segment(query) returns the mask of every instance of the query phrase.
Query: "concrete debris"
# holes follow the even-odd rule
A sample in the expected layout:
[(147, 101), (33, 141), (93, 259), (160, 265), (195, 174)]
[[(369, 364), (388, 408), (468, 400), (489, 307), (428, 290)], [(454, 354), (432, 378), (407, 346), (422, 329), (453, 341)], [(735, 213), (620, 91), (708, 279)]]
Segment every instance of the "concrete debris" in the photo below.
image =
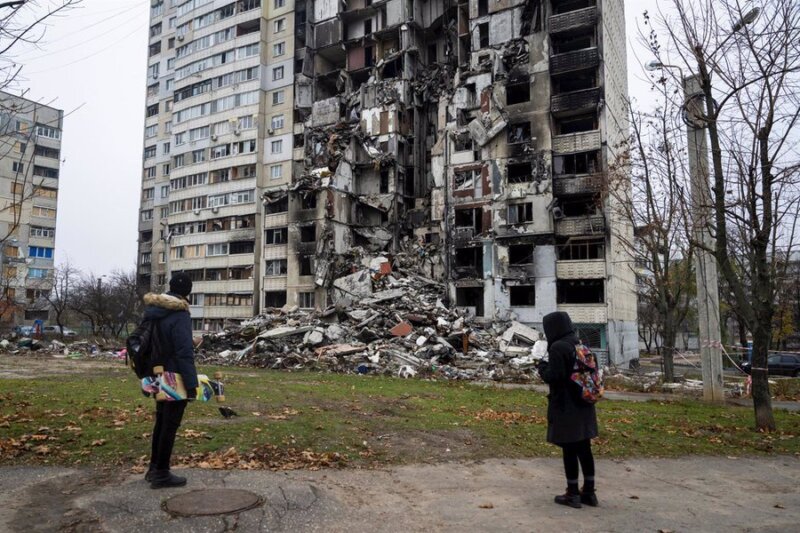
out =
[(326, 309), (308, 310), (285, 306), (221, 332), (205, 335), (196, 355), (201, 364), (241, 365), (275, 369), (306, 370), (457, 380), (489, 380), (527, 382), (536, 379), (534, 348), (540, 336), (538, 331), (518, 322), (474, 323), (447, 301), (444, 284), (427, 279), (421, 272), (425, 260), (424, 247), (419, 247), (406, 254), (354, 255), (349, 265), (337, 265), (333, 272), (344, 272), (330, 284), (333, 305)]

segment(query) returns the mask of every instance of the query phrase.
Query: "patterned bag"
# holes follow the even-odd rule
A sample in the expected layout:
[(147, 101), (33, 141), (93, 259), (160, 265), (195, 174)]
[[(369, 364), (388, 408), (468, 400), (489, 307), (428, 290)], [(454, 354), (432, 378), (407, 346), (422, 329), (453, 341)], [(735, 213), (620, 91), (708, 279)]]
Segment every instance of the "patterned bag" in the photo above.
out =
[(594, 404), (602, 398), (604, 391), (602, 371), (599, 367), (596, 356), (583, 343), (576, 345), (576, 360), (570, 380), (579, 386), (581, 399), (588, 404)]
[[(149, 376), (142, 379), (141, 384), (142, 391), (145, 396), (152, 397), (159, 401), (179, 401), (189, 399), (181, 375), (173, 372), (165, 372), (156, 376)], [(222, 381), (209, 379), (206, 375), (198, 374), (198, 384), (196, 397), (197, 401), (209, 402), (213, 397), (219, 402), (225, 401), (224, 388)]]

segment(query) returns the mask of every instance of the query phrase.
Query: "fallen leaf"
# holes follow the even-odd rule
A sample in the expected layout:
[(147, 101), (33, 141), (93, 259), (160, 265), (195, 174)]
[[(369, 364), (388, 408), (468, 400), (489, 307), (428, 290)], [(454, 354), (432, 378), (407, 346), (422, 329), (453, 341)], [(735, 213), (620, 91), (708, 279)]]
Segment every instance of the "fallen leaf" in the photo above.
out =
[(494, 507), (495, 506), (491, 503), (486, 503), (479, 505), (479, 508), (484, 509), (493, 509)]
[(106, 439), (96, 439), (98, 440), (93, 440), (91, 443), (91, 445), (96, 447), (105, 445), (107, 441)]

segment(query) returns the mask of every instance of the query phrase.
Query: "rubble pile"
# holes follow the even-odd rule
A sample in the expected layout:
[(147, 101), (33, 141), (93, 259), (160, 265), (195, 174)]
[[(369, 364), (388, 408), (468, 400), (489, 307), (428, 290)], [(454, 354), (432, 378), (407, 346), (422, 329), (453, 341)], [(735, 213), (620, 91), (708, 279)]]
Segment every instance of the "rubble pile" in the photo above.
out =
[(444, 286), (399, 266), (405, 262), (396, 256), (394, 267), (384, 256), (365, 261), (366, 266), (333, 281), (331, 291), (333, 305), (322, 311), (308, 311), (286, 306), (219, 333), (205, 335), (196, 353), (201, 363), (240, 365), (293, 370), (305, 369), (349, 373), (431, 377), (450, 379), (480, 380), (531, 381), (535, 373), (535, 363), (546, 351), (533, 349), (540, 336), (538, 331), (516, 322), (494, 324), (479, 328), (458, 310), (448, 308), (443, 302)]

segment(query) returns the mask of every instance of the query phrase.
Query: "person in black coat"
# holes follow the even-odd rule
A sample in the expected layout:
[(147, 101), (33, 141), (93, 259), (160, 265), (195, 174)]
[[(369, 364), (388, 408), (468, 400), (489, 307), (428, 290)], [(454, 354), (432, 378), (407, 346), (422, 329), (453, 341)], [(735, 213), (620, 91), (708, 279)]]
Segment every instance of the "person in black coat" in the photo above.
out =
[[(192, 289), (192, 280), (183, 272), (174, 275), (169, 282), (170, 291), (165, 294), (148, 293), (144, 298), (145, 307), (144, 320), (157, 320), (160, 334), (161, 347), (164, 352), (164, 371), (179, 373), (186, 389), (188, 399), (194, 399), (198, 382), (197, 373), (194, 362), (194, 349), (188, 297)], [(170, 473), (170, 461), (177, 431), (180, 426), (188, 400), (181, 401), (156, 401), (155, 423), (152, 435), (150, 466), (145, 478), (153, 489), (159, 488), (184, 486), (187, 479)]]
[[(572, 322), (568, 314), (564, 312), (553, 312), (543, 317), (543, 328), (548, 344), (548, 362), (542, 362), (539, 367), (539, 372), (542, 378), (549, 386), (547, 420), (547, 441), (562, 448), (567, 487), (566, 493), (555, 497), (555, 503), (578, 508), (583, 504), (597, 506), (594, 478), (595, 470), (590, 440), (598, 435), (598, 430), (595, 406), (583, 401), (580, 396), (580, 387), (569, 379), (576, 360), (576, 345), (580, 343), (576, 336)], [(580, 492), (578, 488), (579, 464), (584, 476), (584, 484)]]

